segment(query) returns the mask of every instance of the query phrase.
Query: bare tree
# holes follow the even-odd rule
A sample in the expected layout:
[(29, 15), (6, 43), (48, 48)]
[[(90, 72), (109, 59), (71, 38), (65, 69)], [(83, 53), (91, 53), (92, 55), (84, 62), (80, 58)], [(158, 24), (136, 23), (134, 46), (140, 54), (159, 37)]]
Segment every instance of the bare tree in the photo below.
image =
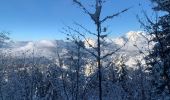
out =
[[(107, 54), (101, 52), (105, 51), (103, 47), (102, 49), (101, 46), (104, 46), (104, 42), (106, 42), (106, 38), (108, 34), (106, 34), (107, 29), (106, 27), (102, 27), (102, 24), (107, 21), (127, 11), (129, 8), (113, 14), (111, 15), (106, 16), (103, 18), (101, 17), (103, 4), (107, 1), (103, 0), (93, 0), (95, 1), (94, 10), (95, 11), (91, 12), (85, 7), (83, 3), (78, 0), (73, 0), (73, 2), (79, 6), (84, 12), (84, 13), (88, 15), (95, 24), (96, 28), (96, 32), (94, 32), (94, 33), (89, 30), (81, 25), (76, 23), (74, 24), (76, 25), (85, 31), (87, 32), (85, 33), (82, 33), (78, 30), (74, 29), (70, 27), (68, 27), (69, 29), (78, 34), (89, 44), (89, 46), (93, 48), (93, 50), (92, 51), (85, 48), (83, 49), (85, 49), (96, 58), (97, 65), (98, 71), (98, 80), (99, 86), (98, 84), (99, 90), (99, 99), (102, 100), (102, 59), (104, 59), (112, 55), (121, 48), (115, 50), (115, 51), (108, 52)], [(87, 34), (92, 35), (96, 37), (97, 39), (97, 46), (95, 47), (90, 44), (86, 37), (86, 33), (89, 33)], [(76, 44), (80, 45), (79, 43)], [(74, 36), (73, 37), (74, 39)], [(108, 44), (107, 45), (108, 47)]]

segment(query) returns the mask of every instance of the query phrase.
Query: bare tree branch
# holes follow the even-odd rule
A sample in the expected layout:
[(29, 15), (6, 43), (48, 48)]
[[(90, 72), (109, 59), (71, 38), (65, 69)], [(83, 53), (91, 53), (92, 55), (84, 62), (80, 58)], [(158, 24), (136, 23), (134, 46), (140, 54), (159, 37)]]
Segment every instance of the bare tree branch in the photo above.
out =
[(125, 46), (127, 42), (124, 44), (124, 45), (119, 48), (118, 48), (112, 52), (107, 54), (100, 58), (103, 59), (114, 54)]
[(79, 31), (68, 26), (67, 25), (68, 29), (69, 29), (75, 32), (81, 36), (82, 36), (84, 40), (88, 43), (88, 45), (94, 49), (95, 51), (96, 49), (96, 48), (92, 46), (92, 43), (91, 45), (87, 39), (86, 39), (85, 35), (79, 32)]
[(83, 26), (76, 22), (74, 24), (80, 27), (87, 32), (92, 35), (93, 35), (97, 36), (98, 35), (94, 33), (89, 30)]
[(113, 51), (107, 54), (100, 58), (103, 59), (114, 54), (118, 51), (122, 49), (129, 41), (129, 39), (133, 36), (130, 36), (128, 40), (120, 47)]
[(109, 15), (111, 16), (106, 16), (105, 18), (101, 20), (101, 23), (105, 22), (106, 20), (111, 19), (125, 12), (129, 10), (131, 8), (127, 8), (115, 14)]
[[(81, 47), (92, 55), (96, 58), (97, 58), (97, 55), (93, 52), (92, 52), (88, 49), (83, 47), (82, 45), (77, 42), (74, 41), (78, 40), (74, 37), (73, 33), (72, 35), (70, 31), (69, 34), (72, 39), (73, 39), (72, 42), (77, 43), (75, 44)], [(65, 32), (61, 31), (62, 33), (67, 34)], [(67, 30), (67, 32), (68, 32), (68, 31)]]
[(86, 14), (90, 15), (90, 13), (84, 6), (81, 2), (77, 0), (73, 0), (73, 2), (77, 4)]

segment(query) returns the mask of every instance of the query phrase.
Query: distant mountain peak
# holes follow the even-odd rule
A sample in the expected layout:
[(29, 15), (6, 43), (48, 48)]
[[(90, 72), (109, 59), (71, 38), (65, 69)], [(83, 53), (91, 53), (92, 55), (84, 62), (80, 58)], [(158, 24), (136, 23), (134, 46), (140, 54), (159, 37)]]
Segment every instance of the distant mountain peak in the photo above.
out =
[(130, 40), (128, 41), (139, 41), (137, 40), (142, 38), (142, 35), (146, 34), (145, 33), (141, 31), (131, 31), (127, 33), (126, 34), (126, 38)]

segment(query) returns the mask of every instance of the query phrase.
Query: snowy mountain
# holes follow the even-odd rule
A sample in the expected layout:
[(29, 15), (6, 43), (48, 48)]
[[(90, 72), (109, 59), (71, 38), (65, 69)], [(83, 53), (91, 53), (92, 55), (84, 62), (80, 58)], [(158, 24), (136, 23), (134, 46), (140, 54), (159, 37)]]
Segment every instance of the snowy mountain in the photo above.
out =
[[(48, 58), (54, 57), (56, 56), (56, 52), (62, 53), (67, 50), (68, 46), (72, 45), (72, 43), (63, 41), (64, 40), (42, 40), (38, 41), (17, 41), (8, 43), (4, 48), (2, 48), (4, 52), (11, 52), (10, 54), (14, 56), (20, 56), (24, 54), (28, 56), (34, 55), (35, 56), (44, 56)], [(135, 31), (131, 31), (127, 33), (124, 36), (113, 39), (112, 40), (113, 44), (109, 46), (110, 51), (111, 50), (114, 48), (117, 48), (122, 47), (118, 52), (119, 55), (128, 58), (126, 62), (126, 63), (128, 66), (132, 66), (136, 60), (136, 58), (140, 59), (140, 61), (143, 57), (139, 53), (139, 49), (142, 50), (146, 50), (147, 52), (147, 42), (145, 38), (143, 37), (145, 34), (145, 33), (140, 31), (136, 32)], [(93, 46), (95, 45), (95, 40), (89, 39), (88, 38), (88, 42)], [(86, 40), (85, 45), (85, 47), (89, 49), (90, 48)]]
[(145, 53), (145, 50), (147, 55), (148, 47), (147, 41), (144, 37), (147, 35), (144, 32), (140, 31), (134, 32), (136, 31), (131, 31), (127, 33), (125, 33), (127, 34), (123, 36), (115, 39), (113, 40), (115, 43), (116, 44), (120, 47), (121, 46), (123, 46), (121, 50), (119, 52), (120, 55), (126, 58), (126, 62), (125, 64), (130, 67), (131, 67), (135, 68), (133, 67), (137, 64), (137, 60), (138, 60), (142, 63), (144, 64), (145, 63), (143, 59), (144, 55), (139, 51), (144, 51)]

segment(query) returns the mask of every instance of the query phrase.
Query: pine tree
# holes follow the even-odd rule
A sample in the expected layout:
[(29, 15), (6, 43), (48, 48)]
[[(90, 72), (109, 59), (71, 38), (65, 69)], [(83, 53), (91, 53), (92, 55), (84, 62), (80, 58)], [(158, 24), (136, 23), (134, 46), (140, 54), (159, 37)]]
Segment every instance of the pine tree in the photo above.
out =
[(161, 17), (156, 17), (156, 22), (151, 21), (147, 16), (147, 19), (150, 25), (145, 26), (149, 32), (152, 37), (151, 41), (155, 43), (155, 44), (148, 57), (147, 61), (150, 66), (151, 64), (152, 79), (152, 84), (153, 88), (152, 93), (152, 97), (154, 100), (160, 98), (158, 99), (165, 100), (170, 99), (170, 60), (170, 0), (151, 0), (152, 3), (156, 5), (155, 6), (153, 9), (155, 11), (159, 13), (160, 12), (165, 15), (159, 16)]

